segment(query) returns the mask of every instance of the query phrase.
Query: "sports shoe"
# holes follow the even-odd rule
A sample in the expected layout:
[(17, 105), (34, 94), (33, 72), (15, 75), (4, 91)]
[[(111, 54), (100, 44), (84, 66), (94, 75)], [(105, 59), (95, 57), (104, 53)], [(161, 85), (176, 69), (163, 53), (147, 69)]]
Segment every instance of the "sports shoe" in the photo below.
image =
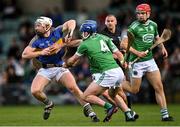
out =
[(139, 118), (139, 116), (135, 111), (131, 111), (133, 112), (133, 116), (135, 120)]
[(54, 106), (54, 103), (52, 101), (50, 104), (45, 106), (44, 110), (43, 119), (46, 120), (49, 118), (51, 111)]
[(162, 121), (174, 121), (174, 118), (171, 116), (165, 118), (162, 118), (161, 122)]
[(125, 113), (125, 121), (128, 122), (133, 121), (137, 121), (135, 120), (139, 118), (139, 115), (137, 114), (133, 111), (129, 111), (130, 115), (129, 117), (129, 115)]
[(100, 120), (96, 115), (92, 115), (94, 116), (91, 116), (92, 122), (99, 122)]
[(103, 121), (104, 122), (109, 122), (113, 114), (116, 112), (117, 108), (113, 106), (112, 107), (106, 110), (107, 114)]

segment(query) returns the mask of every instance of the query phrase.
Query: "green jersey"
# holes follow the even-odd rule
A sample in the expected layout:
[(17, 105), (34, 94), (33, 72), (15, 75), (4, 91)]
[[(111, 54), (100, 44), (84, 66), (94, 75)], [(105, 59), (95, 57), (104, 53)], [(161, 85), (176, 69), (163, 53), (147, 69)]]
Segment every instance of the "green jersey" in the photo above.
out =
[(82, 42), (81, 43), (78, 48), (76, 54), (80, 56), (83, 55), (87, 56), (89, 60), (90, 65), (90, 69), (92, 73), (101, 73), (107, 70), (119, 67), (113, 57), (112, 52), (114, 52), (118, 50), (116, 46), (113, 43), (110, 38), (104, 35), (100, 34), (94, 34)]
[[(129, 26), (128, 31), (132, 33), (134, 36), (134, 41), (132, 43), (132, 47), (137, 50), (140, 51), (145, 51), (150, 48), (153, 44), (155, 37), (159, 36), (158, 35), (157, 24), (151, 20), (146, 20), (148, 21), (144, 24), (141, 23), (136, 20), (137, 21), (135, 21)], [(152, 59), (153, 55), (152, 56), (152, 51), (150, 51), (147, 55), (139, 60), (140, 62), (142, 61), (146, 61)], [(131, 53), (129, 61), (133, 61), (133, 60), (138, 57), (135, 54)]]

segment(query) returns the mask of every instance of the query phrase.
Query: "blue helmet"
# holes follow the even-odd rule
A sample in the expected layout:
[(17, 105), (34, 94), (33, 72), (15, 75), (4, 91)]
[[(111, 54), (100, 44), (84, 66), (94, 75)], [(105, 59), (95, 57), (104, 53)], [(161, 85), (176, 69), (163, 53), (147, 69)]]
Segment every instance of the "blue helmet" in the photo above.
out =
[(96, 21), (92, 20), (86, 20), (80, 27), (80, 32), (82, 32), (95, 33), (97, 30), (97, 25)]

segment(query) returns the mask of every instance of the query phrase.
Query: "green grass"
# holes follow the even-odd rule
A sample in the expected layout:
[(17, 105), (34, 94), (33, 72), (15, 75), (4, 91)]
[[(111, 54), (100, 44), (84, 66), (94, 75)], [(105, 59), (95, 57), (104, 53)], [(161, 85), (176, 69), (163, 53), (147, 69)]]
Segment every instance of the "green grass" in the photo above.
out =
[(84, 117), (83, 113), (82, 112), (82, 108), (79, 106), (66, 106), (56, 105), (52, 112), (51, 116), (48, 120), (44, 121), (42, 118), (43, 107), (41, 106), (4, 106), (0, 107), (0, 125), (7, 126), (34, 126), (32, 125), (41, 126), (142, 126), (176, 126), (180, 125), (180, 105), (169, 105), (169, 110), (172, 116), (176, 118), (174, 122), (161, 122), (160, 119), (159, 107), (156, 105), (133, 105), (133, 109), (140, 115), (140, 118), (135, 122), (125, 122), (124, 118), (124, 114), (120, 111), (119, 111), (115, 114), (113, 116), (112, 120), (108, 123), (103, 123), (102, 121), (105, 115), (104, 113), (104, 109), (100, 107), (94, 106), (93, 107), (96, 112), (101, 120), (101, 122), (97, 123), (92, 123), (90, 119), (91, 118)]

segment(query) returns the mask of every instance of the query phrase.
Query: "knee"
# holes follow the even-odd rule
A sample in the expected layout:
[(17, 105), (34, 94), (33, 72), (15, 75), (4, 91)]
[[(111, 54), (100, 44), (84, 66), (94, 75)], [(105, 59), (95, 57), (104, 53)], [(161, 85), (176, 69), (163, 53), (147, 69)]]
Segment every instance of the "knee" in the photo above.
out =
[(111, 93), (109, 93), (110, 98), (113, 99), (114, 99), (116, 95)]
[(105, 93), (102, 93), (102, 96), (106, 98), (110, 97), (109, 96), (107, 92), (103, 92)]
[(154, 88), (155, 92), (163, 92), (163, 87), (162, 83), (157, 83), (157, 84)]
[(31, 89), (31, 93), (33, 96), (37, 96), (43, 91), (41, 91), (37, 89)]
[(69, 90), (72, 94), (76, 94), (77, 93), (74, 87), (70, 87), (68, 88)]
[(139, 88), (133, 88), (131, 92), (131, 93), (136, 94), (139, 92)]
[(83, 100), (88, 102), (88, 101), (90, 97), (90, 95), (84, 94), (83, 93), (82, 98)]

